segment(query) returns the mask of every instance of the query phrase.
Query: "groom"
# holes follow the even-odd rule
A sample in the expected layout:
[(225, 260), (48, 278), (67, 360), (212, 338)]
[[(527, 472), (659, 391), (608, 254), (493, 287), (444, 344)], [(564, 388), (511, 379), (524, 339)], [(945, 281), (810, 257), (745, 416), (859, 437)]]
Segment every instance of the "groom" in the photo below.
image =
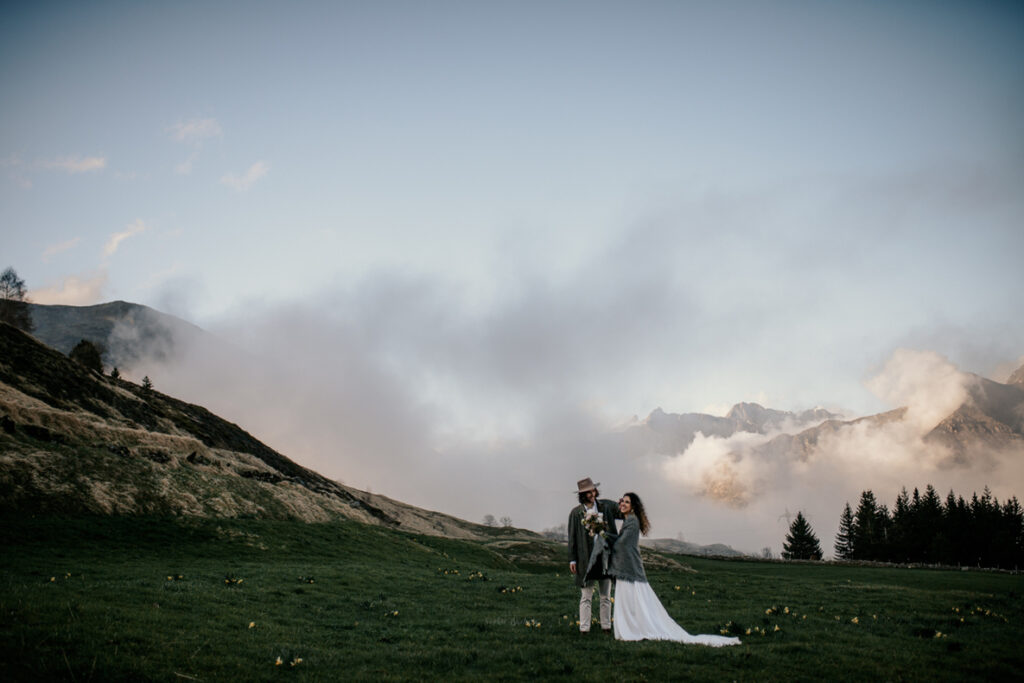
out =
[(602, 514), (610, 534), (615, 534), (614, 520), (619, 514), (617, 505), (611, 500), (599, 499), (598, 484), (594, 484), (589, 477), (578, 482), (577, 491), (579, 504), (571, 510), (568, 522), (568, 542), (569, 568), (581, 590), (581, 598), (579, 610), (580, 633), (589, 633), (591, 626), (594, 583), (598, 585), (600, 597), (600, 619), (602, 630), (606, 633), (612, 633), (611, 614), (611, 578), (603, 574), (602, 563), (598, 562), (587, 574), (587, 569), (595, 540), (581, 523), (587, 510), (595, 510)]

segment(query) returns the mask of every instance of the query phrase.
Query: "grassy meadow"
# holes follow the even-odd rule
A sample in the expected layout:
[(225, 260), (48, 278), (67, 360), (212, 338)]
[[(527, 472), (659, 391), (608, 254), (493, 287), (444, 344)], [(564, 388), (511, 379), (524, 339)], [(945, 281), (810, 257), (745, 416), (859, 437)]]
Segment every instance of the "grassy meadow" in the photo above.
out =
[(1024, 671), (1022, 576), (998, 573), (715, 560), (674, 556), (685, 568), (649, 570), (651, 583), (671, 614), (691, 633), (738, 632), (742, 646), (718, 649), (659, 642), (622, 643), (598, 631), (581, 637), (575, 624), (579, 594), (566, 571), (559, 548), (539, 542), (516, 545), (447, 540), (347, 522), (313, 524), (248, 520), (8, 517), (0, 520), (0, 680), (171, 681), (525, 679), (654, 680), (1014, 680)]

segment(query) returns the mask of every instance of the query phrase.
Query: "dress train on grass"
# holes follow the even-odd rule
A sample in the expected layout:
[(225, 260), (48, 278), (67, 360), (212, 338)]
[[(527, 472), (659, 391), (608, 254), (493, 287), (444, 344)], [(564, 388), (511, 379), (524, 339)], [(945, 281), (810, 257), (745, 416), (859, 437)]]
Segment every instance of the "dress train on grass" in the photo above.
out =
[(648, 582), (635, 582), (620, 579), (616, 582), (613, 625), (615, 638), (619, 640), (635, 641), (642, 640), (669, 640), (689, 644), (696, 644), (717, 647), (741, 644), (739, 638), (717, 635), (692, 635), (676, 623), (667, 612), (650, 586)]

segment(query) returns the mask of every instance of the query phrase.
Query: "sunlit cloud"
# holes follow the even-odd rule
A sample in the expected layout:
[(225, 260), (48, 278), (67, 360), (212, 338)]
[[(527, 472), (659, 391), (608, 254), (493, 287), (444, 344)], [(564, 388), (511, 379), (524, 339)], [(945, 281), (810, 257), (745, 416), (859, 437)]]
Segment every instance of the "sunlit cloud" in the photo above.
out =
[(51, 286), (31, 291), (28, 296), (34, 303), (54, 305), (89, 305), (98, 303), (108, 280), (108, 274), (105, 269), (92, 274), (72, 275)]
[(967, 397), (967, 384), (970, 380), (968, 375), (962, 372), (942, 355), (931, 351), (919, 351), (908, 349), (896, 349), (881, 372), (867, 382), (866, 386), (877, 396), (893, 407), (907, 406), (908, 410), (905, 419), (916, 424), (921, 434), (925, 433), (964, 402)]
[(43, 256), (43, 261), (46, 262), (56, 255), (70, 250), (77, 246), (81, 241), (82, 237), (75, 237), (75, 238), (56, 244), (48, 246), (44, 251)]
[(120, 245), (124, 240), (141, 233), (145, 231), (147, 227), (141, 219), (137, 219), (134, 224), (127, 226), (125, 230), (111, 235), (104, 249), (104, 255), (108, 257), (112, 256), (118, 249)]
[(204, 140), (222, 135), (222, 128), (215, 118), (194, 118), (185, 122), (174, 124), (167, 129), (176, 141), (192, 144), (199, 144)]
[(94, 156), (90, 157), (70, 156), (66, 156), (55, 159), (42, 161), (38, 165), (45, 169), (62, 171), (73, 174), (89, 172), (101, 170), (106, 167), (107, 163), (106, 157)]
[(231, 173), (223, 175), (220, 182), (239, 191), (247, 191), (251, 185), (267, 174), (270, 168), (269, 164), (263, 161), (258, 161), (253, 164), (240, 176)]

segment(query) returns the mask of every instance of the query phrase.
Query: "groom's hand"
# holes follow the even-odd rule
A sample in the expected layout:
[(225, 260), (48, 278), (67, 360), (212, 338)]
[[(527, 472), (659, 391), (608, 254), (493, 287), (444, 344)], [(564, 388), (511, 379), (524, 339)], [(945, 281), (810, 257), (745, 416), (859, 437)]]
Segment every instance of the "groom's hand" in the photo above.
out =
[(575, 575), (577, 572), (576, 562), (570, 562), (569, 569), (570, 567), (570, 572)]

